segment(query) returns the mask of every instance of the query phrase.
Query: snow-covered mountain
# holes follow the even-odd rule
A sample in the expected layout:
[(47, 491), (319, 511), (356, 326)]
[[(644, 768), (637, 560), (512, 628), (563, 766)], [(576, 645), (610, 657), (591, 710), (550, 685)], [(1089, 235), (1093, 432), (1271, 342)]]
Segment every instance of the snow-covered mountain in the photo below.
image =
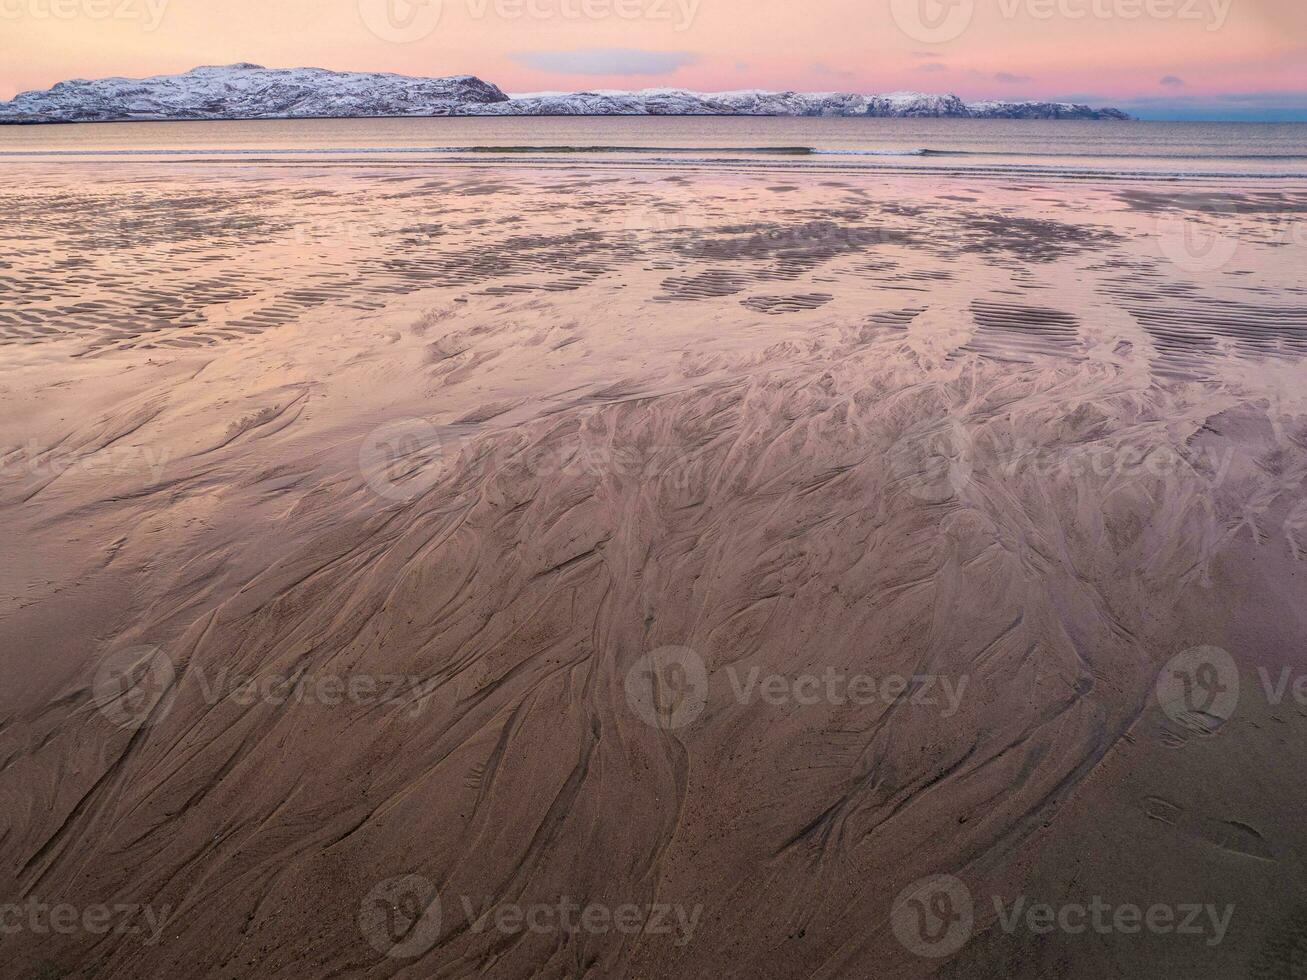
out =
[(338, 72), (315, 68), (269, 69), (250, 64), (199, 67), (183, 74), (142, 79), (113, 78), (59, 82), (49, 90), (22, 93), (7, 103), (0, 103), (0, 122), (69, 122), (88, 121), (423, 116), (448, 115), (508, 99), (497, 87), (474, 77), (419, 78), (387, 73)]
[(1122, 111), (1114, 108), (1093, 109), (1083, 104), (1022, 101), (1017, 102), (987, 100), (968, 103), (967, 107), (971, 116), (975, 118), (1032, 119), (1095, 119), (1128, 120), (1133, 117)]
[(746, 115), (1080, 119), (1129, 119), (1124, 112), (1066, 103), (1014, 102), (962, 102), (957, 96), (902, 92), (883, 95), (749, 91), (702, 93), (666, 88), (627, 92), (537, 93), (510, 98), (494, 85), (468, 75), (439, 78), (418, 78), (387, 73), (338, 72), (315, 68), (271, 69), (249, 64), (197, 68), (183, 74), (142, 79), (114, 78), (60, 82), (48, 90), (22, 93), (7, 103), (0, 103), (0, 123), (78, 122), (89, 121), (474, 115)]
[(970, 115), (965, 104), (955, 96), (903, 92), (886, 95), (863, 95), (848, 93), (807, 93), (752, 90), (715, 93), (701, 93), (681, 89), (658, 88), (636, 91), (608, 91), (526, 94), (486, 108), (485, 114), (510, 115), (766, 115), (789, 116), (906, 116), (965, 117)]
[(716, 93), (699, 93), (678, 89), (661, 88), (627, 92), (611, 91), (524, 94), (512, 97), (509, 101), (480, 107), (477, 113), (501, 115), (570, 114), (601, 115), (720, 115), (848, 116), (899, 117), (1096, 119), (1129, 119), (1129, 115), (1114, 109), (1094, 109), (1084, 104), (986, 101), (966, 104), (955, 95), (939, 95), (911, 92), (881, 94), (775, 92), (754, 90)]

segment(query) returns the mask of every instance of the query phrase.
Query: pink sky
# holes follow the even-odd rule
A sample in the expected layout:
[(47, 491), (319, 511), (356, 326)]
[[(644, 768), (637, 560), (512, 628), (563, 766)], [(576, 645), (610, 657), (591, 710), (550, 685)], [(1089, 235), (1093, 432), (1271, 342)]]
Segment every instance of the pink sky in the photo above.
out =
[[(1261, 92), (1280, 99), (1307, 92), (1307, 0), (442, 0), (439, 20), (418, 39), (404, 44), (368, 29), (365, 13), (403, 31), (407, 16), (431, 18), (433, 8), (384, 7), (406, 0), (0, 0), (0, 98), (68, 78), (174, 73), (200, 65), (249, 61), (271, 66), (312, 66), (431, 75), (471, 72), (512, 91), (679, 86), (701, 89), (763, 88), (876, 92), (903, 89), (955, 92), (963, 97), (1051, 98), (1076, 96), (1115, 102), (1153, 99), (1180, 103)], [(947, 36), (929, 35), (933, 14)]]

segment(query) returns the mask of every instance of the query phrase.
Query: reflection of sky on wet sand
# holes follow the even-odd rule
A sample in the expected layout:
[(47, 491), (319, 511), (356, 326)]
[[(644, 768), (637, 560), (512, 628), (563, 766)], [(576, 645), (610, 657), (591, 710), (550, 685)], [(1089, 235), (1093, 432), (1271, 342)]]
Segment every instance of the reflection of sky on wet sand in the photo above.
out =
[(1213, 182), (1184, 185), (884, 177), (835, 172), (784, 183), (779, 173), (698, 173), (691, 182), (666, 169), (411, 168), (190, 165), (174, 177), (149, 165), (122, 166), (89, 180), (93, 164), (66, 164), (53, 171), (20, 165), (32, 178), (5, 187), (6, 232), (16, 247), (0, 285), (0, 338), (10, 344), (54, 343), (82, 354), (141, 348), (188, 349), (226, 343), (336, 308), (364, 312), (430, 287), (471, 295), (549, 294), (629, 278), (632, 297), (655, 304), (713, 303), (771, 315), (952, 304), (972, 322), (974, 350), (997, 356), (1087, 356), (1085, 311), (1109, 309), (1129, 320), (1163, 374), (1200, 374), (1215, 358), (1259, 355), (1291, 357), (1307, 352), (1307, 301), (1289, 273), (1305, 245), (1301, 231), (1307, 197), (1293, 185), (1256, 180), (1232, 190)]

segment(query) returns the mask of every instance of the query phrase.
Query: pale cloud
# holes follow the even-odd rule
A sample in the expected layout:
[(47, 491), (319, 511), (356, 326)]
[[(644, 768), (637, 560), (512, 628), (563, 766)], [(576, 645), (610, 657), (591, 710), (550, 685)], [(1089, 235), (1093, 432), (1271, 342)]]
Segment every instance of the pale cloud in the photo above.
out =
[(820, 76), (825, 76), (848, 77), (853, 76), (855, 72), (845, 69), (837, 69), (820, 62), (810, 65), (810, 71), (814, 74)]
[(654, 51), (620, 48), (591, 48), (587, 49), (551, 51), (525, 51), (512, 54), (513, 60), (538, 71), (569, 75), (623, 76), (668, 74), (684, 66), (694, 64), (698, 56), (688, 51)]

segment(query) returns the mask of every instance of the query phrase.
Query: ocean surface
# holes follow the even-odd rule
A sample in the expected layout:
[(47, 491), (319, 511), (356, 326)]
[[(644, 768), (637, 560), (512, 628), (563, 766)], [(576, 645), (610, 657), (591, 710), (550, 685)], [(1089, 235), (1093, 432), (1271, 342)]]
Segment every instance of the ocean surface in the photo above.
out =
[(812, 167), (827, 169), (895, 169), (1129, 177), (1134, 176), (1287, 178), (1307, 177), (1307, 123), (1114, 122), (762, 117), (440, 117), (426, 118), (103, 123), (0, 127), (0, 159), (61, 158), (161, 158), (190, 161), (235, 159), (421, 161), (466, 159), (559, 162), (586, 156), (593, 164)]

